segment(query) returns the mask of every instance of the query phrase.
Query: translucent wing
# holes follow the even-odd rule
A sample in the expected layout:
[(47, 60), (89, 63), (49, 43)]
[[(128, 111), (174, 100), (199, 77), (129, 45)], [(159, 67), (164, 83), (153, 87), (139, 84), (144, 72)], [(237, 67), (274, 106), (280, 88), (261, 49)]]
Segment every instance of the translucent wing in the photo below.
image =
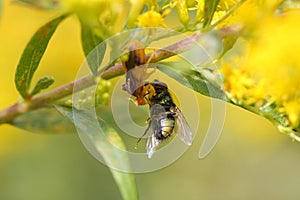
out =
[(157, 123), (157, 120), (151, 120), (147, 129), (145, 133), (147, 135), (151, 135), (147, 138), (146, 147), (146, 151), (149, 159), (150, 158), (151, 158), (159, 144), (159, 140), (157, 138), (156, 140), (154, 129), (154, 123)]
[(183, 114), (179, 109), (180, 108), (175, 107), (175, 111), (177, 114), (177, 118), (178, 130), (177, 132), (178, 136), (185, 144), (190, 145), (192, 144), (193, 134)]
[(165, 116), (166, 116), (166, 111), (163, 106), (162, 106), (158, 104), (154, 104), (156, 105), (152, 105), (150, 109), (151, 117), (151, 118), (148, 129), (147, 129), (145, 134), (150, 135), (147, 140), (146, 145), (146, 149), (148, 156), (150, 159), (158, 146), (160, 142), (155, 136), (156, 133), (160, 131), (160, 124), (159, 119)]
[(156, 150), (157, 146), (158, 146), (160, 141), (157, 139), (156, 138), (154, 134), (152, 135), (149, 137), (148, 137), (146, 145), (146, 149), (148, 157), (149, 158), (151, 158), (154, 153)]

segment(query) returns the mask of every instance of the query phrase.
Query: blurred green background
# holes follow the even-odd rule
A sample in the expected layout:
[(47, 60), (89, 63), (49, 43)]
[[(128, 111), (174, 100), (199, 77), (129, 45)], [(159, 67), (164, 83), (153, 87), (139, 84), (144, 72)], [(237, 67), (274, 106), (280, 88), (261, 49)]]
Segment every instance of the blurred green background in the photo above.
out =
[[(155, 172), (135, 175), (140, 199), (144, 200), (181, 199), (188, 199), (192, 200), (205, 199), (217, 200), (222, 199), (279, 199), (299, 199), (300, 175), (299, 167), (300, 163), (299, 154), (300, 144), (292, 142), (288, 137), (279, 134), (276, 130), (267, 120), (236, 107), (228, 105), (226, 119), (222, 135), (218, 143), (210, 155), (202, 160), (198, 159), (199, 149), (210, 119), (210, 115), (201, 115), (200, 129), (191, 148), (178, 160), (170, 166)], [(44, 200), (121, 199), (118, 189), (108, 169), (92, 157), (82, 145), (77, 135), (40, 135), (21, 130), (4, 124), (0, 129), (0, 200)], [(15, 69), (23, 49), (33, 33), (43, 24), (57, 14), (53, 12), (46, 12), (25, 7), (7, 0), (3, 2), (2, 18), (0, 22), (0, 51), (1, 55), (0, 64), (1, 68), (0, 89), (0, 109), (4, 108), (15, 102), (19, 97), (13, 82)], [(54, 87), (74, 80), (77, 69), (84, 59), (80, 44), (80, 28), (74, 16), (62, 22), (50, 43), (34, 81), (43, 75), (52, 75), (57, 80)], [(209, 98), (198, 95), (201, 113), (210, 113), (210, 102)]]

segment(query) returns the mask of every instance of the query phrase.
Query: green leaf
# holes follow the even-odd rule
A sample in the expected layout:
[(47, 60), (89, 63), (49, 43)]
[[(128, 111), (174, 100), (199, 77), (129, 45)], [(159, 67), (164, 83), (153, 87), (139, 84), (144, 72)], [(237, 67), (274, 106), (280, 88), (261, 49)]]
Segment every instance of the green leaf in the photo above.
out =
[(90, 69), (94, 75), (96, 75), (99, 67), (100, 66), (102, 61), (105, 54), (106, 47), (105, 43), (102, 43), (102, 45), (98, 45), (104, 40), (98, 36), (89, 25), (81, 21), (81, 41), (83, 49), (85, 55)]
[(56, 134), (75, 133), (75, 128), (73, 123), (66, 117), (62, 116), (60, 112), (58, 112), (56, 108), (52, 107), (47, 107), (49, 108), (43, 108), (29, 112), (27, 112), (19, 116), (13, 120), (12, 125), (13, 125), (20, 128), (34, 133), (51, 134)]
[(230, 50), (232, 49), (236, 42), (238, 38), (239, 37), (233, 36), (229, 37), (227, 37), (223, 39), (223, 48), (222, 52), (219, 57), (221, 58), (222, 57)]
[(25, 48), (22, 55), (17, 67), (15, 75), (15, 84), (17, 89), (23, 98), (28, 97), (28, 93), (30, 86), (32, 78), (45, 52), (50, 39), (61, 21), (66, 18), (67, 15), (63, 15), (56, 18), (39, 28), (39, 29), (33, 36)]
[[(76, 110), (76, 123), (81, 123), (76, 125), (78, 129), (87, 134), (86, 135), (93, 144), (95, 148), (101, 155), (108, 166), (114, 166), (115, 162), (122, 166), (123, 169), (129, 169), (130, 166), (128, 157), (123, 153), (119, 150), (126, 150), (125, 146), (121, 138), (118, 134), (107, 122), (100, 119), (98, 122), (102, 130), (99, 130), (98, 124), (95, 123), (94, 115), (88, 111), (84, 111)], [(120, 190), (122, 196), (124, 200), (138, 200), (135, 180), (133, 174), (122, 172), (112, 168), (109, 168)], [(70, 108), (62, 107), (64, 106), (55, 106), (61, 113), (69, 118), (74, 122), (73, 113)], [(103, 110), (102, 114), (107, 118), (112, 114)]]
[(39, 93), (42, 90), (46, 89), (51, 85), (54, 83), (54, 78), (49, 76), (47, 76), (42, 78), (37, 82), (37, 83), (32, 91), (30, 95), (32, 96)]
[[(177, 62), (160, 62), (158, 66), (158, 69), (172, 78), (182, 84), (186, 86), (203, 95), (223, 100), (227, 100), (226, 96), (224, 92), (218, 82), (218, 76), (213, 74), (208, 70), (204, 69), (202, 73), (194, 69), (188, 67), (183, 69), (182, 66), (186, 66), (181, 64), (183, 63)], [(210, 73), (211, 73), (210, 75), (206, 75)]]
[(214, 13), (219, 2), (219, 0), (205, 0), (204, 9), (204, 17), (203, 15), (204, 20), (203, 24), (203, 28), (205, 28), (210, 25), (214, 15)]

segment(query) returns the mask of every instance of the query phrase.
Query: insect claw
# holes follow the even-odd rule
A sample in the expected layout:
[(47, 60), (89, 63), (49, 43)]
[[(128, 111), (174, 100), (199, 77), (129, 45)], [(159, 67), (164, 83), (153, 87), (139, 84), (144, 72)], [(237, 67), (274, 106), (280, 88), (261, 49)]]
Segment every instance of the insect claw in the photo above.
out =
[(143, 136), (139, 138), (136, 143), (134, 147), (134, 149), (138, 149), (138, 145), (140, 142)]
[(150, 117), (144, 122), (148, 124), (150, 122), (151, 118)]
[(135, 104), (136, 104), (136, 101), (132, 98), (128, 98), (129, 101)]
[(138, 149), (138, 143), (136, 143), (134, 147), (134, 149)]

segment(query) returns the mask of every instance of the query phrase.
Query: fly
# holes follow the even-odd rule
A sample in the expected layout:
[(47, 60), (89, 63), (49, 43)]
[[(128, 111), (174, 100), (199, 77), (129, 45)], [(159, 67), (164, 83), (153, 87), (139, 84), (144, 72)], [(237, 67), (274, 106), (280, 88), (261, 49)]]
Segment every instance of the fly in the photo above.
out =
[[(145, 83), (144, 90), (148, 91), (144, 97), (148, 103), (150, 108), (150, 113), (149, 124), (144, 134), (149, 136), (146, 143), (146, 149), (148, 158), (151, 158), (153, 154), (156, 150), (161, 141), (165, 140), (171, 136), (177, 126), (177, 132), (178, 136), (185, 144), (190, 145), (192, 144), (192, 139), (193, 135), (191, 130), (183, 114), (173, 101), (172, 97), (168, 90), (168, 86), (164, 83), (156, 80), (150, 83)], [(141, 138), (137, 141), (137, 145), (141, 139)]]

